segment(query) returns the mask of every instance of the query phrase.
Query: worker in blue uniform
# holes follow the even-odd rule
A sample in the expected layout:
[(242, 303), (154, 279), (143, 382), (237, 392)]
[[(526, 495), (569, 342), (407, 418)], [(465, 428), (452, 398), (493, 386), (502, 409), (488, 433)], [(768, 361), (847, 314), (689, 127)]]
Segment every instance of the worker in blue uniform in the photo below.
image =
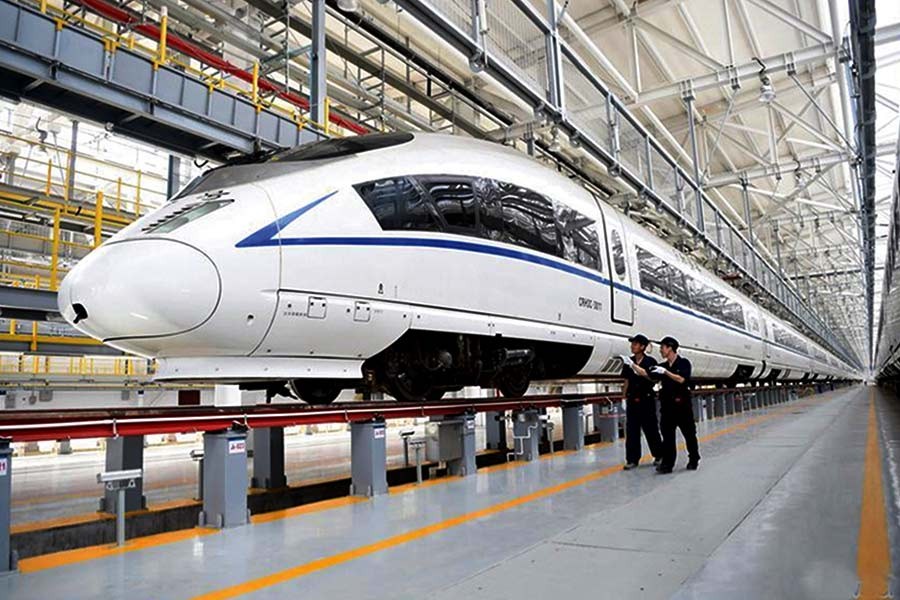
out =
[(630, 338), (632, 356), (622, 355), (623, 367), (622, 376), (625, 380), (623, 394), (626, 400), (626, 462), (623, 470), (630, 470), (638, 466), (642, 453), (641, 430), (645, 437), (651, 454), (655, 459), (654, 464), (659, 465), (662, 457), (661, 444), (657, 420), (657, 405), (656, 394), (654, 390), (655, 381), (649, 370), (657, 365), (657, 361), (646, 353), (650, 340), (642, 334), (638, 334)]
[(658, 365), (651, 368), (651, 373), (661, 377), (660, 406), (660, 426), (662, 437), (662, 462), (657, 468), (657, 473), (671, 473), (675, 464), (677, 454), (676, 439), (676, 428), (680, 429), (684, 438), (689, 460), (687, 466), (687, 470), (697, 470), (700, 458), (690, 392), (691, 378), (691, 362), (678, 354), (679, 342), (669, 335), (660, 340), (660, 352), (664, 361)]

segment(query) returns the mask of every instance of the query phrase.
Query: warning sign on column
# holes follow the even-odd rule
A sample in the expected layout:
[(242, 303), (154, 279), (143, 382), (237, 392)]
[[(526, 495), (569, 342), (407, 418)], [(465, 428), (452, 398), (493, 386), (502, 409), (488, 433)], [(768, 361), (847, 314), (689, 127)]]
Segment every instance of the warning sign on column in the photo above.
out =
[(229, 454), (245, 453), (246, 448), (246, 440), (230, 440), (229, 443), (228, 450)]
[(0, 477), (3, 477), (7, 475), (8, 471), (8, 460), (7, 458), (4, 458), (0, 459)]

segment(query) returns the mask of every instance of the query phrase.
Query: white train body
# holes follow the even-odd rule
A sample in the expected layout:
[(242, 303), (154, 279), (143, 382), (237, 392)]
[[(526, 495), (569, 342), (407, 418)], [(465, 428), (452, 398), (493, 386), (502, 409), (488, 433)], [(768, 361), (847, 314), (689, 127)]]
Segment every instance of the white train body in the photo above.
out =
[[(512, 150), (485, 142), (431, 134), (379, 137), (350, 138), (260, 163), (230, 166), (215, 171), (168, 204), (127, 227), (81, 261), (64, 280), (59, 296), (61, 311), (78, 329), (117, 348), (159, 360), (158, 379), (263, 382), (312, 380), (350, 386), (385, 381), (385, 373), (369, 372), (372, 363), (402, 379), (403, 361), (419, 361), (417, 379), (427, 372), (435, 386), (450, 390), (467, 377), (488, 386), (504, 369), (518, 378), (613, 375), (622, 367), (615, 357), (628, 351), (627, 337), (640, 331), (655, 340), (669, 334), (679, 339), (697, 378), (715, 380), (763, 378), (851, 378), (848, 366), (630, 220), (566, 178)], [(672, 269), (689, 277), (697, 298), (711, 296), (731, 310), (731, 323), (715, 310), (701, 311), (673, 291)], [(667, 262), (666, 273), (650, 285), (647, 256)], [(593, 221), (601, 264), (592, 263), (589, 221)], [(342, 154), (340, 144), (366, 144), (386, 147)], [(535, 208), (556, 223), (556, 235), (527, 211)], [(573, 262), (573, 242), (579, 234), (584, 252)], [(465, 340), (478, 340), (477, 347), (463, 347)]]

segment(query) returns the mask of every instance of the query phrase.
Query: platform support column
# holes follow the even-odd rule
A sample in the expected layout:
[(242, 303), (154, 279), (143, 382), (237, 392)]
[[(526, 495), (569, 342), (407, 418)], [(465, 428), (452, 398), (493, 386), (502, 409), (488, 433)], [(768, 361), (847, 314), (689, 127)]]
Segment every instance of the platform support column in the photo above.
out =
[(370, 497), (387, 493), (388, 489), (386, 474), (386, 424), (382, 418), (369, 421), (351, 423), (351, 478), (350, 495)]
[[(121, 436), (114, 438), (107, 438), (106, 443), (105, 472), (110, 472), (137, 469), (143, 469), (144, 436)], [(125, 511), (129, 512), (146, 509), (146, 499), (142, 493), (143, 483), (143, 478), (135, 480), (135, 486), (125, 491)], [(99, 511), (112, 514), (117, 513), (118, 497), (118, 492), (114, 490), (105, 490), (104, 494), (99, 503)]]
[(618, 422), (619, 418), (618, 409), (618, 402), (595, 405), (594, 411), (595, 428), (600, 434), (601, 441), (606, 442), (614, 442), (618, 440)]
[(743, 413), (746, 408), (744, 404), (744, 396), (742, 392), (734, 392), (735, 400), (735, 405), (737, 412)]
[(0, 575), (16, 569), (16, 561), (11, 550), (10, 541), (11, 500), (12, 452), (9, 439), (0, 438)]
[(705, 412), (705, 416), (706, 420), (712, 420), (714, 417), (714, 396), (707, 394), (703, 395), (703, 400)]
[(562, 413), (564, 444), (563, 445), (564, 450), (571, 450), (578, 451), (584, 448), (585, 433), (584, 428), (583, 405), (579, 404), (563, 404), (562, 409)]
[(505, 417), (505, 411), (496, 412), (494, 411), (485, 412), (486, 449), (503, 450), (507, 449), (507, 431)]
[(702, 400), (699, 396), (695, 395), (692, 398), (692, 408), (694, 420), (699, 423), (702, 419)]
[(734, 414), (734, 399), (731, 393), (724, 393), (723, 396), (725, 400), (725, 414), (730, 415)]
[(723, 394), (717, 393), (713, 395), (714, 405), (714, 415), (717, 417), (725, 417), (725, 398)]
[(465, 414), (460, 416), (455, 419), (458, 423), (459, 449), (459, 458), (448, 460), (447, 462), (448, 474), (456, 476), (465, 476), (474, 475), (477, 469), (476, 462), (475, 425), (475, 414)]
[(284, 427), (270, 427), (253, 429), (252, 433), (253, 447), (253, 476), (251, 482), (251, 487), (255, 488), (274, 489), (286, 487), (287, 483), (285, 472)]
[(514, 443), (512, 455), (515, 460), (531, 461), (539, 458), (539, 444), (541, 437), (542, 424), (539, 411), (532, 409), (521, 411), (513, 412), (513, 435)]
[(217, 432), (208, 432), (204, 434), (203, 479), (203, 509), (199, 517), (200, 526), (225, 528), (243, 525), (249, 521), (249, 512), (247, 506), (247, 432), (229, 429)]

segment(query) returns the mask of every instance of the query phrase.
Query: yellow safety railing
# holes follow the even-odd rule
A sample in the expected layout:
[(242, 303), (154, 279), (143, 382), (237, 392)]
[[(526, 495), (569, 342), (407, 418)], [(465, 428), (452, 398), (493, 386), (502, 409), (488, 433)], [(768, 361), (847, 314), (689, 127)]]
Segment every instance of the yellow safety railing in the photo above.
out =
[(154, 365), (145, 359), (138, 357), (71, 356), (64, 356), (3, 353), (0, 357), (0, 373), (36, 376), (122, 377), (141, 376), (150, 376), (154, 370)]
[(90, 20), (84, 16), (43, 0), (31, 1), (39, 5), (44, 13), (58, 16), (58, 26), (77, 24), (98, 34), (105, 42), (109, 51), (114, 53), (118, 46), (123, 45), (129, 49), (142, 53), (153, 61), (154, 68), (167, 64), (176, 65), (180, 70), (195, 76), (206, 84), (211, 94), (214, 89), (227, 89), (250, 100), (258, 110), (266, 108), (287, 116), (300, 128), (308, 126), (334, 136), (342, 135), (328, 126), (328, 120), (324, 118), (324, 123), (315, 123), (295, 105), (277, 96), (262, 98), (259, 93), (258, 78), (258, 65), (252, 66), (254, 75), (248, 89), (247, 83), (242, 80), (228, 79), (220, 73), (210, 73), (197, 67), (203, 63), (193, 59), (184, 60), (173, 56), (168, 52), (168, 17), (164, 8), (161, 12), (160, 27), (160, 38), (150, 43), (137, 41), (133, 32), (123, 33)]
[[(66, 165), (55, 164), (52, 156), (45, 161), (33, 158), (17, 163), (14, 172), (10, 174), (16, 186), (38, 192), (48, 197), (46, 201), (53, 202), (52, 195), (62, 199), (61, 205), (69, 211), (78, 209), (68, 206), (71, 201), (92, 202), (98, 190), (107, 194), (106, 207), (116, 213), (110, 220), (111, 224), (125, 225), (141, 215), (147, 207), (160, 205), (166, 200), (165, 181), (160, 175), (155, 177), (159, 189), (148, 189), (144, 182), (145, 172), (140, 169), (132, 169), (109, 163), (88, 155), (77, 153), (76, 167), (74, 180), (82, 182), (69, 188), (71, 151), (43, 143), (37, 140), (0, 132), (0, 138), (59, 151), (64, 157), (60, 162)], [(122, 172), (124, 176), (106, 176), (78, 167), (85, 163)]]

